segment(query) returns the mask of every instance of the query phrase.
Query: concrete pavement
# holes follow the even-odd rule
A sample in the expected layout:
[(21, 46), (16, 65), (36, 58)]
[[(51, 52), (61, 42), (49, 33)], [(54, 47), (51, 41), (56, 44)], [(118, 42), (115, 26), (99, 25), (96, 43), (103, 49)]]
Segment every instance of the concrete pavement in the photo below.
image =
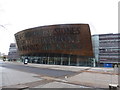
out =
[[(46, 88), (44, 87), (48, 88), (50, 84), (51, 87), (51, 83), (53, 87), (54, 86), (53, 88), (59, 88), (57, 87), (59, 83), (59, 80), (62, 84), (60, 85), (59, 86), (62, 88), (67, 87), (71, 87), (75, 88), (76, 85), (77, 87), (81, 88), (84, 86), (71, 84), (63, 83), (62, 82), (64, 81), (60, 81), (63, 79), (58, 79), (57, 81), (57, 78), (51, 79), (50, 79), (51, 77), (46, 78), (46, 77), (42, 75), (41, 77), (41, 75), (29, 73), (25, 72), (19, 71), (12, 69), (1, 67), (0, 68), (0, 73), (1, 71), (0, 76), (1, 76), (0, 78), (1, 82), (0, 84), (0, 88)], [(19, 64), (17, 63), (10, 63), (12, 64)], [(8, 63), (10, 62), (1, 62), (4, 63)], [(56, 83), (53, 82), (56, 81)]]
[[(68, 70), (68, 71), (74, 71), (79, 73), (76, 74), (71, 76), (69, 76), (67, 78), (61, 77), (62, 78), (44, 77), (44, 76), (39, 76), (39, 75), (33, 74), (31, 75), (31, 74), (28, 75), (28, 73), (25, 74), (25, 71), (23, 75), (23, 72), (20, 74), (20, 73), (18, 73), (18, 71), (15, 71), (16, 74), (16, 76), (18, 75), (19, 78), (24, 78), (24, 77), (22, 77), (24, 75), (24, 76), (27, 76), (27, 75), (30, 77), (25, 77), (26, 79), (29, 79), (24, 81), (24, 82), (21, 81), (21, 85), (26, 85), (26, 86), (30, 87), (30, 85), (32, 86), (33, 85), (34, 88), (50, 88), (51, 87), (51, 88), (60, 88), (61, 87), (61, 88), (65, 88), (66, 87), (66, 88), (69, 87), (72, 88), (72, 87), (75, 88), (76, 87), (76, 88), (81, 88), (84, 87), (84, 85), (89, 87), (94, 87), (94, 88), (97, 87), (97, 88), (108, 88), (108, 86), (110, 83), (117, 84), (118, 83), (118, 75), (116, 73), (114, 73), (114, 69), (113, 68), (93, 68), (94, 67), (60, 66), (60, 65), (43, 65), (43, 64), (31, 64), (29, 63), (29, 64), (27, 64), (27, 66), (31, 66), (31, 67), (38, 67), (38, 68), (49, 68), (49, 69), (57, 69), (57, 70)], [(5, 63), (11, 63), (11, 64), (21, 64), (21, 65), (24, 65), (23, 63), (20, 62), (5, 62)], [(10, 75), (11, 77), (13, 79), (13, 78), (18, 78), (14, 76), (14, 77), (12, 77), (13, 74)], [(15, 81), (13, 80), (15, 85), (16, 80)], [(36, 85), (33, 85), (34, 83), (37, 83)], [(22, 74), (22, 76), (21, 77), (19, 75), (21, 75)], [(8, 83), (6, 83), (6, 85), (8, 85)], [(6, 76), (6, 77), (9, 77), (9, 76)], [(25, 82), (25, 81), (28, 81), (28, 82)], [(11, 71), (8, 73), (9, 74)], [(20, 82), (20, 80), (18, 80)], [(31, 81), (30, 83), (29, 81)], [(34, 82), (33, 84), (32, 82)], [(17, 85), (18, 83), (16, 83)], [(12, 83), (11, 85), (13, 85)], [(4, 81), (5, 81), (5, 78)], [(5, 85), (5, 83), (4, 84)], [(4, 72), (5, 73), (5, 72)], [(30, 75), (30, 76), (29, 75)], [(3, 81), (3, 80), (2, 80)], [(10, 81), (10, 80), (9, 80)], [(82, 86), (83, 85), (83, 86)]]
[(72, 84), (61, 82), (54, 81), (54, 82), (49, 83), (44, 85), (40, 85), (34, 88), (90, 88), (92, 87), (87, 87), (78, 85)]
[(68, 82), (72, 82), (82, 84), (80, 85), (85, 85), (93, 87), (108, 88), (108, 86), (110, 83), (113, 84), (118, 84), (118, 75), (103, 74), (97, 73), (96, 73), (85, 72), (81, 73), (77, 75), (73, 76), (69, 78), (68, 77)]
[(2, 77), (0, 77), (0, 80), (2, 80), (1, 84), (0, 82), (0, 87), (4, 87), (14, 85), (20, 85), (24, 83), (33, 82), (37, 81), (42, 80), (42, 79), (35, 77), (38, 75), (36, 74), (31, 74), (19, 71), (11, 69), (1, 67), (0, 68), (2, 68), (2, 71), (0, 71), (1, 72), (3, 73), (0, 73)]

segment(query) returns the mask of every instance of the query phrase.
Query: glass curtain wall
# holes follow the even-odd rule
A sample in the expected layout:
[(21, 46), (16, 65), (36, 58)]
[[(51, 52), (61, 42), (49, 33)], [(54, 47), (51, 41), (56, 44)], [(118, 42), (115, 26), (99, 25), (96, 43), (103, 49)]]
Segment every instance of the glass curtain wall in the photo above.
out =
[(71, 55), (68, 55), (64, 56), (60, 56), (62, 57), (58, 56), (59, 57), (55, 56), (38, 56), (40, 57), (36, 56), (22, 56), (21, 60), (22, 58), (22, 62), (25, 58), (28, 58), (29, 61), (27, 62), (32, 63), (44, 64), (57, 65), (61, 65), (76, 66), (93, 66), (93, 62), (94, 64), (93, 59), (94, 58), (89, 58), (77, 56)]

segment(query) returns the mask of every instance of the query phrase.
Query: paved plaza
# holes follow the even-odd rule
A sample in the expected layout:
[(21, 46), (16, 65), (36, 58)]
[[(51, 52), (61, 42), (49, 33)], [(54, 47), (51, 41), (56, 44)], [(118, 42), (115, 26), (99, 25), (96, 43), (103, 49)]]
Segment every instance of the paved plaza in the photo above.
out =
[[(27, 66), (41, 68), (47, 68), (55, 70), (63, 70), (76, 72), (75, 74), (69, 75), (62, 77), (53, 77), (47, 76), (36, 74), (25, 72), (17, 70), (1, 67), (0, 68), (0, 75), (1, 73), (0, 81), (1, 79), (0, 87), (7, 88), (5, 87), (12, 88), (31, 88), (106, 88), (110, 87), (107, 85), (112, 84), (118, 84), (118, 73), (112, 68), (101, 68), (87, 67), (69, 66), (52, 65), (36, 64), (32, 64), (30, 63), (25, 66)], [(3, 62), (1, 63), (6, 63), (18, 65), (24, 65), (23, 63), (19, 62), (9, 62), (5, 61), (7, 62)]]

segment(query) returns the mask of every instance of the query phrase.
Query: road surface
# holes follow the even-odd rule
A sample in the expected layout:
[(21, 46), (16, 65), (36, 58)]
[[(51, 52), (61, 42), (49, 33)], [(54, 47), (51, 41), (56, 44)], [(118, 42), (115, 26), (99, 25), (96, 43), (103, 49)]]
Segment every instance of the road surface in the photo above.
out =
[(57, 70), (50, 69), (44, 68), (31, 67), (26, 65), (18, 65), (7, 63), (0, 63), (0, 67), (9, 68), (10, 69), (14, 69), (22, 71), (36, 74), (48, 76), (53, 77), (61, 77), (66, 75), (75, 74), (75, 72), (71, 71)]

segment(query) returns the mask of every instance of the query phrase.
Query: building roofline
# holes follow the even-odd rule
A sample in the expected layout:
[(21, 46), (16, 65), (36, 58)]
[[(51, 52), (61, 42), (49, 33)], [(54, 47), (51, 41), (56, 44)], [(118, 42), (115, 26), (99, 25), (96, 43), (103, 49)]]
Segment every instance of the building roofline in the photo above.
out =
[(46, 25), (34, 27), (22, 30), (14, 34), (16, 35), (18, 33), (30, 30), (38, 28), (51, 27), (49, 26), (53, 27), (56, 26), (69, 25), (90, 25), (87, 23), (70, 23), (66, 24), (58, 24)]

